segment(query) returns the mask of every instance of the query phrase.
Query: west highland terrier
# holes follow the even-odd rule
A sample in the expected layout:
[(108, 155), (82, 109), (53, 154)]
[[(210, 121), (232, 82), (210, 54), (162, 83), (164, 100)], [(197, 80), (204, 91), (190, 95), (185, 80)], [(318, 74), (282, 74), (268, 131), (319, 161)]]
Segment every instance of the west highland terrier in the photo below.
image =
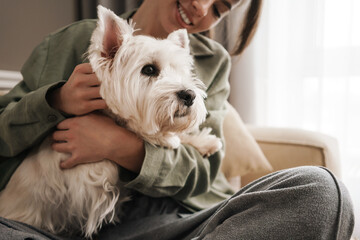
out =
[[(167, 39), (159, 40), (147, 36), (133, 35), (134, 30), (132, 26), (109, 10), (99, 6), (98, 11), (99, 20), (91, 39), (88, 55), (91, 65), (101, 83), (100, 92), (108, 107), (107, 113), (118, 122), (151, 144), (169, 148), (178, 148), (181, 143), (192, 144), (203, 156), (209, 156), (221, 148), (221, 140), (210, 133), (210, 129), (204, 129), (199, 133), (199, 125), (206, 119), (204, 83), (192, 75), (192, 66), (193, 62), (189, 49), (189, 40), (185, 30), (178, 30), (170, 34)], [(51, 148), (51, 142), (48, 137), (39, 147), (31, 152), (15, 172), (6, 187), (0, 194), (0, 216), (10, 219), (20, 221), (56, 234), (83, 234), (86, 238), (96, 234), (103, 224), (117, 222), (121, 203), (127, 196), (126, 190), (121, 187), (117, 165), (109, 160), (94, 163), (82, 164), (67, 170), (60, 170), (60, 162), (68, 158), (68, 154), (55, 152)]]

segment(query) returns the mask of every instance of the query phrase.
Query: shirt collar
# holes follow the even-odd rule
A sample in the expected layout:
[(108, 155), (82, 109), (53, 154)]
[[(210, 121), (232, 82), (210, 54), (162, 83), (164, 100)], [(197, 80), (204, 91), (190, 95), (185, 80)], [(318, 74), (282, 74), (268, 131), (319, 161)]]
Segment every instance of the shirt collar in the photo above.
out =
[(214, 56), (214, 52), (212, 48), (208, 43), (209, 42), (205, 41), (204, 40), (205, 37), (199, 34), (189, 34), (190, 44), (190, 52), (193, 56), (198, 57)]

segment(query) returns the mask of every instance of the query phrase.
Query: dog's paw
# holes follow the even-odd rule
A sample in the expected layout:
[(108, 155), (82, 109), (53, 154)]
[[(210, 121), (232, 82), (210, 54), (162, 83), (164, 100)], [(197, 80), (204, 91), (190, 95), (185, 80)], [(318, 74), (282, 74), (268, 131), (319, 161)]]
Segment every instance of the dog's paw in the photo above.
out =
[(208, 135), (206, 139), (203, 139), (203, 143), (202, 146), (199, 146), (198, 149), (201, 154), (206, 157), (208, 157), (210, 156), (221, 149), (222, 145), (220, 138), (218, 138), (214, 135)]
[(222, 143), (221, 139), (215, 136), (210, 134), (211, 130), (211, 128), (203, 128), (200, 133), (193, 135), (183, 135), (181, 138), (182, 143), (187, 143), (195, 147), (203, 156), (208, 157), (218, 151), (222, 148)]
[(180, 145), (180, 138), (177, 136), (170, 136), (172, 137), (168, 137), (162, 140), (164, 141), (159, 144), (162, 146), (163, 146), (167, 147), (171, 149), (175, 149), (179, 147)]

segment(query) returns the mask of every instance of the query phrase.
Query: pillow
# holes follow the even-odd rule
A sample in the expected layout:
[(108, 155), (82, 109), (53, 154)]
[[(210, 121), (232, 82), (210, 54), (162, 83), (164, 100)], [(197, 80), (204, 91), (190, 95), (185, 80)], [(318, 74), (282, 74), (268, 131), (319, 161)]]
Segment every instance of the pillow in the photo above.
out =
[(236, 110), (227, 101), (226, 106), (228, 111), (225, 117), (223, 125), (223, 129), (225, 141), (225, 156), (222, 163), (222, 170), (226, 178), (229, 179), (234, 177), (241, 176), (254, 172), (272, 172), (272, 166), (268, 161), (254, 138), (247, 129)]

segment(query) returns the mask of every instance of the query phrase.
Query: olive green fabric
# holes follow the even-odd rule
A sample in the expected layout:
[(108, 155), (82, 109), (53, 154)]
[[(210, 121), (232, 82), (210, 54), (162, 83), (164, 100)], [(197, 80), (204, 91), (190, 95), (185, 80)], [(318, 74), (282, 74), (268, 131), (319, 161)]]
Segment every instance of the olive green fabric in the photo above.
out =
[[(68, 79), (76, 65), (87, 61), (84, 55), (88, 49), (91, 35), (96, 26), (96, 20), (84, 20), (72, 24), (48, 36), (33, 52), (21, 70), (24, 79), (6, 95), (0, 97), (0, 189), (3, 189), (11, 176), (26, 155), (29, 149), (38, 144), (50, 133), (55, 129), (57, 124), (68, 117), (50, 107), (45, 96), (54, 88), (60, 87)], [(139, 174), (134, 174), (120, 167), (120, 176), (129, 188), (153, 197), (171, 196), (191, 209), (196, 210), (210, 207), (232, 195), (233, 191), (222, 174), (219, 170), (224, 153), (223, 149), (208, 158), (203, 158), (196, 149), (188, 145), (181, 145), (178, 149), (172, 150), (153, 146), (145, 143), (146, 154), (142, 168)], [(195, 73), (207, 86), (207, 94), (206, 105), (208, 112), (206, 122), (200, 127), (211, 127), (216, 135), (223, 138), (221, 127), (226, 110), (224, 105), (229, 93), (229, 86), (228, 79), (230, 68), (230, 57), (223, 47), (217, 43), (198, 34), (189, 34), (191, 53), (194, 57)], [(127, 13), (121, 17), (127, 18), (132, 13)]]

